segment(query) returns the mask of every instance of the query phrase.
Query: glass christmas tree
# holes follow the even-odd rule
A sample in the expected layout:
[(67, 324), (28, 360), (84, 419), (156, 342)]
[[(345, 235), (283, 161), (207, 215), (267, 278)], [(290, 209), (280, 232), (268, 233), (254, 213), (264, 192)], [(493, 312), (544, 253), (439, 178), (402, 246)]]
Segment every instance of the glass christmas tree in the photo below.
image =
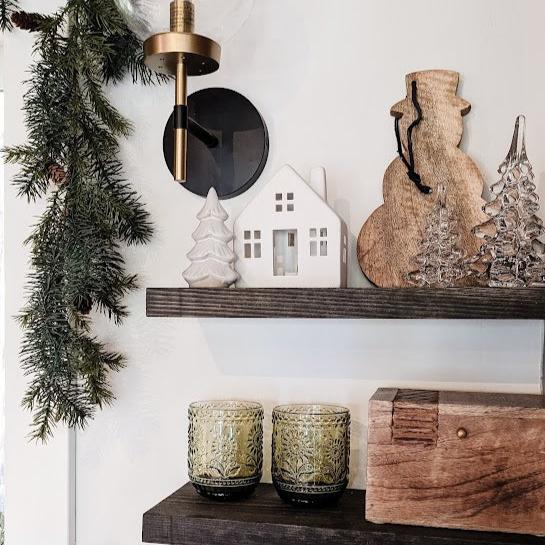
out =
[(238, 280), (239, 276), (232, 267), (236, 257), (229, 244), (233, 239), (232, 231), (226, 227), (225, 222), (228, 218), (228, 215), (219, 202), (215, 189), (211, 187), (204, 206), (197, 216), (200, 222), (192, 237), (196, 243), (194, 247), (187, 255), (192, 263), (183, 273), (183, 277), (188, 283), (190, 287), (201, 287), (205, 288), (228, 287)]
[(410, 283), (419, 287), (433, 287), (438, 288), (453, 287), (470, 274), (467, 266), (465, 256), (458, 246), (459, 236), (456, 229), (456, 223), (446, 204), (446, 192), (444, 184), (439, 184), (438, 189), (438, 198), (437, 203), (429, 217), (425, 230), (425, 235), (422, 245), (422, 251), (415, 259), (418, 269), (408, 274), (407, 278)]
[(538, 199), (532, 168), (527, 156), (525, 140), (525, 116), (519, 116), (516, 121), (512, 143), (508, 155), (499, 168), (501, 179), (490, 188), (494, 198), (482, 208), (491, 219), (474, 229), (475, 235), (484, 241), (479, 253), (472, 261), (471, 267), (474, 273), (491, 287), (522, 287), (539, 284), (543, 284), (545, 270), (543, 257), (545, 246), (539, 238), (545, 232), (542, 220), (536, 215), (539, 209)]

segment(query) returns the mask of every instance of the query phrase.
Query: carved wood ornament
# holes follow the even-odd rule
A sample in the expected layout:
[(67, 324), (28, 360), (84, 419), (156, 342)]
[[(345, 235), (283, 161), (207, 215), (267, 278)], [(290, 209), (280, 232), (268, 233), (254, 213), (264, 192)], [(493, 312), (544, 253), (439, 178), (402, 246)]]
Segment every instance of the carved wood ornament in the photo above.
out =
[(423, 237), (426, 218), (436, 203), (438, 185), (445, 184), (447, 204), (452, 210), (460, 237), (460, 247), (469, 257), (477, 252), (481, 243), (472, 232), (472, 228), (486, 220), (482, 207), (485, 202), (482, 198), (484, 179), (474, 161), (458, 147), (463, 133), (463, 118), (471, 109), (471, 104), (456, 95), (460, 75), (454, 71), (435, 70), (414, 73), (406, 76), (408, 96), (392, 108), (391, 114), (397, 121), (403, 155), (395, 159), (386, 170), (383, 185), (384, 204), (373, 213), (363, 227), (358, 240), (358, 259), (363, 273), (374, 284), (381, 287), (408, 287), (407, 274), (415, 268), (414, 258), (418, 254)]

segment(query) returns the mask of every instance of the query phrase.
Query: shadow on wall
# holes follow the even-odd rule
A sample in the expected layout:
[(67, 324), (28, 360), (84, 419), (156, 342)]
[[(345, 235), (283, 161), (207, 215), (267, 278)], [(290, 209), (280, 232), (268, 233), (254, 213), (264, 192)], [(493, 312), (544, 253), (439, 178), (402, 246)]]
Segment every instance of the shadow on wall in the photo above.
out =
[(443, 321), (390, 321), (386, 329), (380, 321), (364, 321), (320, 320), (319, 324), (312, 320), (283, 321), (279, 320), (268, 320), (266, 329), (260, 320), (229, 320), (230, 328), (225, 328), (222, 319), (200, 320), (200, 325), (213, 361), (222, 374), (227, 376), (330, 379), (353, 379), (399, 383), (405, 381), (467, 383), (469, 376), (473, 382), (504, 384), (526, 384), (539, 382), (539, 371), (534, 364), (535, 355), (540, 349), (540, 335), (536, 335), (535, 329), (517, 321), (508, 322), (450, 321), (448, 328)]

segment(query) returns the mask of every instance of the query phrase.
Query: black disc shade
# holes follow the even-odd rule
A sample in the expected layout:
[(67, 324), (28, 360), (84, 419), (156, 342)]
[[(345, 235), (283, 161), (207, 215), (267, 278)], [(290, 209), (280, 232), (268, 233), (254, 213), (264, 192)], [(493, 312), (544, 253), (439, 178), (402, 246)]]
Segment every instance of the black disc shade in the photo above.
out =
[[(187, 180), (182, 186), (193, 193), (205, 197), (211, 187), (215, 188), (220, 199), (228, 199), (241, 194), (247, 190), (257, 181), (265, 166), (269, 151), (269, 141), (267, 128), (261, 115), (251, 102), (242, 95), (232, 90), (220, 88), (209, 88), (196, 92), (188, 97), (189, 132), (188, 137), (187, 170)], [(171, 115), (165, 129), (163, 145), (166, 163), (173, 173), (173, 116)]]

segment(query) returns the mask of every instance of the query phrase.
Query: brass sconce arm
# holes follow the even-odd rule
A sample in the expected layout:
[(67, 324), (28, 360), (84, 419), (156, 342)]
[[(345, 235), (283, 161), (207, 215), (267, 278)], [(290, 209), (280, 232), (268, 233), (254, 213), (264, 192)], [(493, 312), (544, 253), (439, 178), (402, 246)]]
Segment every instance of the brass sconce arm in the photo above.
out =
[(194, 23), (194, 7), (192, 2), (188, 0), (173, 0), (170, 7), (170, 32), (157, 34), (149, 38), (144, 44), (145, 63), (151, 68), (160, 73), (176, 76), (174, 118), (174, 180), (184, 183), (187, 177), (187, 133), (188, 129), (211, 148), (218, 144), (217, 139), (202, 127), (188, 119), (187, 106), (187, 77), (209, 74), (217, 70), (219, 66), (221, 51), (219, 44), (208, 38), (193, 33)]

